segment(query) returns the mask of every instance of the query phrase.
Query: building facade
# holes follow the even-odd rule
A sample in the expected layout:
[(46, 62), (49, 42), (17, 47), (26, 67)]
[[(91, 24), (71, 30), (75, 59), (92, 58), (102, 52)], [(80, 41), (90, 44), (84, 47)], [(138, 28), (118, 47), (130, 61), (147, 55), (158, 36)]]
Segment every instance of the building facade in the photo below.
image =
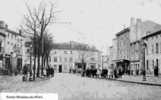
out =
[(0, 31), (1, 29), (0, 33), (4, 35), (1, 35), (1, 45), (2, 53), (1, 58), (2, 66), (3, 68), (1, 69), (4, 69), (8, 71), (8, 73), (16, 73), (21, 71), (22, 65), (22, 55), (23, 39), (24, 37), (22, 36), (21, 31), (17, 32), (13, 31), (9, 29), (7, 23), (6, 25), (4, 21), (0, 21)]
[(130, 36), (129, 38), (130, 33), (129, 35), (130, 29), (128, 28), (126, 28), (116, 34), (117, 44), (117, 55), (116, 66), (119, 68), (123, 69), (124, 72), (127, 72), (129, 70), (130, 58)]
[(117, 39), (115, 37), (112, 41), (112, 46), (109, 47), (110, 54), (109, 55), (109, 66), (107, 67), (113, 66), (111, 67), (116, 67), (117, 55), (117, 49), (118, 51), (117, 46)]
[(140, 40), (141, 42), (142, 37), (144, 37), (150, 33), (156, 32), (157, 31), (161, 29), (161, 26), (160, 25), (155, 23), (156, 22), (148, 21), (143, 21), (140, 19), (131, 18), (130, 27), (130, 53), (131, 51), (130, 56), (130, 69), (132, 74), (137, 74), (141, 73), (141, 70), (143, 66), (141, 66), (141, 58), (142, 60), (141, 53), (141, 45)]
[(54, 69), (58, 72), (68, 72), (72, 69), (78, 69), (82, 67), (81, 64), (83, 61), (85, 64), (85, 69), (90, 68), (96, 68), (101, 67), (101, 55), (99, 51), (95, 50), (82, 50), (74, 47), (74, 45), (72, 48), (70, 44), (70, 47), (63, 48), (59, 47), (60, 48), (55, 48), (51, 51), (50, 58), (50, 66), (54, 67)]
[(5, 39), (6, 37), (5, 30), (4, 26), (5, 27), (2, 20), (1, 22), (0, 20), (0, 69), (3, 69), (5, 64), (4, 61), (4, 56), (3, 58), (5, 51), (4, 52), (5, 49)]
[(145, 56), (145, 65), (146, 73), (149, 74), (158, 76), (157, 75), (157, 74), (161, 74), (161, 30), (153, 33), (150, 33), (150, 34), (144, 37), (143, 38), (144, 42), (146, 43)]

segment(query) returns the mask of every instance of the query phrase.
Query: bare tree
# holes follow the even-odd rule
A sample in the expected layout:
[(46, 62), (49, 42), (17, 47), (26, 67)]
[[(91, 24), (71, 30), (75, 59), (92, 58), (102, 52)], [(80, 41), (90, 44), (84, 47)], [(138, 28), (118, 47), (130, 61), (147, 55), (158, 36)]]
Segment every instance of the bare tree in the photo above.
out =
[(33, 52), (34, 56), (34, 69), (33, 67), (34, 73), (34, 78), (35, 80), (36, 61), (36, 57), (37, 59), (37, 77), (41, 76), (40, 75), (40, 59), (42, 60), (41, 62), (41, 66), (43, 70), (43, 55), (44, 45), (43, 40), (44, 34), (48, 28), (54, 21), (55, 18), (54, 7), (53, 3), (50, 3), (50, 5), (42, 5), (45, 4), (41, 2), (37, 8), (31, 8), (26, 4), (27, 9), (28, 13), (24, 15), (25, 24), (22, 27), (23, 31), (27, 33), (33, 34), (33, 46), (34, 54)]

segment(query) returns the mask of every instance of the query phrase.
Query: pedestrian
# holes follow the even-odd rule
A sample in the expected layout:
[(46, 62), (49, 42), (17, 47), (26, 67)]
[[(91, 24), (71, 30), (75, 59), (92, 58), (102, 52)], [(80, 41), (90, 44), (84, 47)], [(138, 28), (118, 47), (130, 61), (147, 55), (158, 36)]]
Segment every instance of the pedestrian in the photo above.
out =
[(49, 76), (50, 73), (49, 72), (50, 68), (46, 68), (46, 74), (48, 78)]
[(27, 81), (27, 77), (28, 69), (27, 65), (25, 64), (23, 68), (23, 75), (22, 79), (23, 81)]
[(51, 68), (51, 76), (54, 77), (54, 68)]
[(108, 77), (109, 79), (113, 78), (113, 70), (114, 69), (110, 68), (108, 70)]
[(29, 81), (32, 81), (32, 75), (33, 77), (32, 69), (30, 67), (29, 74)]
[(119, 77), (117, 75), (117, 70), (118, 69), (114, 68), (114, 78), (115, 78)]

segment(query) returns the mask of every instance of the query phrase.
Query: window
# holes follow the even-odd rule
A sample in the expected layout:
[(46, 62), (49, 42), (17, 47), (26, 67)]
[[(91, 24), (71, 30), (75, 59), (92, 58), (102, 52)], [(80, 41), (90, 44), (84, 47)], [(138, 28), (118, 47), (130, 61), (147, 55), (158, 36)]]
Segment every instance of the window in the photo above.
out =
[(147, 66), (147, 70), (149, 70), (149, 64), (148, 59), (146, 62)]
[(30, 53), (30, 49), (27, 49), (27, 53)]
[(154, 45), (152, 43), (152, 55), (154, 52)]
[(159, 65), (158, 63), (158, 59), (156, 59), (156, 67), (160, 66)]
[(93, 57), (90, 59), (93, 61), (95, 61), (95, 58)]
[(67, 58), (65, 56), (64, 61), (65, 62), (67, 62)]
[(152, 60), (152, 65), (154, 69), (154, 60)]
[(54, 57), (54, 62), (57, 62), (57, 57)]
[(156, 44), (156, 53), (158, 54), (159, 49), (158, 44), (157, 42)]
[(54, 51), (54, 55), (55, 54), (58, 52)]
[(49, 57), (49, 62), (51, 62), (51, 57)]
[(137, 64), (138, 70), (139, 68), (139, 64)]
[(2, 42), (0, 42), (0, 53), (2, 50)]
[(57, 65), (54, 65), (55, 70), (57, 67)]
[(64, 54), (67, 54), (67, 51), (64, 51)]
[(70, 54), (72, 54), (72, 51), (70, 51)]
[(72, 62), (73, 60), (72, 56), (71, 58), (70, 56), (69, 61)]
[(62, 58), (60, 56), (59, 58), (59, 62), (62, 62)]
[(160, 54), (161, 52), (161, 41), (160, 43)]

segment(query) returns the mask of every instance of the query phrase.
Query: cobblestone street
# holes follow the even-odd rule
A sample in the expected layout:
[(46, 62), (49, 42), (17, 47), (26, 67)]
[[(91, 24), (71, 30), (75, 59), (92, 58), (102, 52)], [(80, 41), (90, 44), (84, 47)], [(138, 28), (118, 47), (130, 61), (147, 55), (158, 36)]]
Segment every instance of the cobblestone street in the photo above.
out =
[(126, 83), (114, 81), (106, 80), (101, 79), (83, 78), (78, 75), (68, 74), (61, 74), (57, 73), (54, 78), (49, 79), (45, 80), (42, 80), (34, 82), (22, 82), (20, 76), (17, 76), (15, 80), (7, 81), (9, 80), (9, 77), (6, 81), (8, 82), (5, 83), (5, 79), (2, 79), (2, 76), (1, 78), (3, 82), (1, 82), (0, 86), (1, 92), (12, 92), (35, 93), (58, 93), (59, 97), (59, 100), (99, 100), (126, 100), (159, 100), (161, 97), (160, 95), (161, 91), (161, 87), (153, 86), (140, 85), (136, 84)]

